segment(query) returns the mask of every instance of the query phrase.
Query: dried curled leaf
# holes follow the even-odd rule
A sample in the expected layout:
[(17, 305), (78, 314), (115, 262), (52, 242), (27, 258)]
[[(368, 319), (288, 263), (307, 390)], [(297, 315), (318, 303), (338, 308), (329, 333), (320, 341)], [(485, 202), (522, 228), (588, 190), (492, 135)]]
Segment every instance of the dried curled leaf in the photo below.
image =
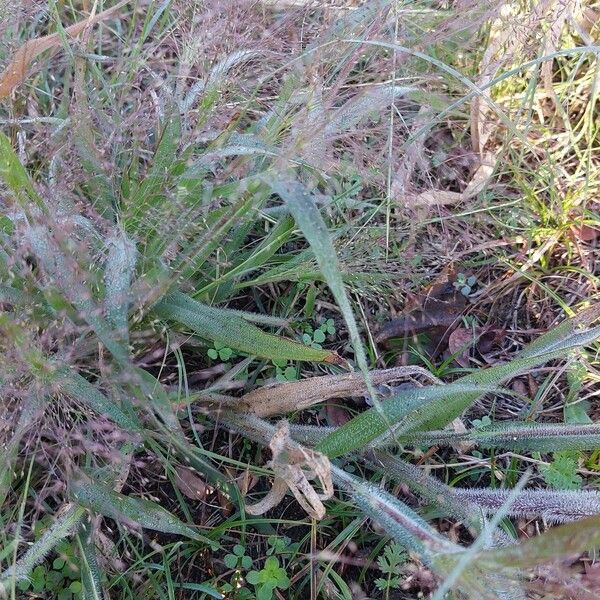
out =
[[(362, 396), (368, 392), (367, 384), (362, 373), (354, 372), (336, 375), (328, 375), (287, 383), (276, 383), (258, 388), (244, 395), (236, 405), (236, 410), (243, 412), (249, 412), (262, 417), (271, 416), (304, 409), (332, 398), (341, 398), (351, 396)], [(388, 369), (371, 371), (372, 384), (376, 386), (391, 383), (415, 376), (422, 376), (430, 380), (435, 380), (431, 373), (422, 367), (414, 366), (405, 366)]]
[[(58, 32), (49, 35), (29, 40), (16, 51), (11, 61), (0, 75), (0, 98), (4, 98), (10, 95), (15, 88), (26, 78), (28, 70), (33, 60), (42, 53), (47, 50), (61, 46), (62, 38)], [(73, 39), (87, 28), (112, 16), (131, 0), (122, 0), (114, 6), (96, 15), (82, 20), (65, 29), (66, 36)]]
[[(275, 475), (273, 486), (267, 495), (258, 503), (245, 507), (248, 513), (254, 515), (261, 515), (279, 504), (283, 499), (288, 489), (292, 492), (301, 507), (314, 519), (322, 519), (325, 515), (326, 511), (322, 501), (331, 498), (333, 494), (333, 486), (331, 474), (331, 466), (327, 457), (322, 454), (302, 447), (291, 440), (288, 422), (284, 420), (279, 422), (269, 445), (272, 452), (272, 460), (266, 465), (273, 470)], [(318, 479), (323, 490), (321, 494), (317, 493), (309, 480)]]

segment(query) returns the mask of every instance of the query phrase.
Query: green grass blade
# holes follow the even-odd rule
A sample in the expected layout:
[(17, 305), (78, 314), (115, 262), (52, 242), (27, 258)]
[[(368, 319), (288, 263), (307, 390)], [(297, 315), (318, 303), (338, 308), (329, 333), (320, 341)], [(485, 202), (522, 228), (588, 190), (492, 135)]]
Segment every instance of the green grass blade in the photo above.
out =
[(54, 283), (65, 299), (77, 309), (80, 317), (86, 321), (116, 360), (123, 364), (128, 364), (129, 360), (127, 348), (121, 343), (110, 325), (101, 315), (101, 311), (96, 303), (88, 286), (79, 279), (80, 275), (73, 264), (78, 264), (74, 256), (70, 256), (65, 252), (56, 238), (45, 225), (37, 225), (29, 228), (28, 237), (33, 249), (49, 279)]
[(385, 528), (386, 532), (403, 545), (418, 554), (420, 558), (429, 564), (433, 556), (438, 553), (458, 552), (460, 549), (438, 533), (421, 517), (407, 506), (377, 485), (357, 478), (337, 467), (332, 466), (332, 473), (334, 480), (350, 495), (352, 499), (366, 515), (372, 518)]
[(293, 231), (293, 220), (289, 217), (283, 217), (272, 229), (256, 248), (252, 250), (247, 258), (214, 281), (195, 292), (193, 296), (197, 297), (204, 293), (206, 293), (236, 277), (245, 275), (259, 268), (267, 262), (275, 253), (278, 249), (290, 239)]
[(165, 120), (149, 170), (142, 182), (129, 200), (124, 221), (125, 230), (133, 234), (139, 234), (144, 229), (143, 220), (146, 214), (151, 211), (163, 196), (165, 187), (172, 174), (173, 169), (180, 159), (178, 151), (181, 138), (181, 117), (172, 109), (172, 113)]
[[(596, 491), (556, 491), (533, 489), (535, 490), (523, 490), (512, 499), (508, 508), (508, 516), (523, 518), (541, 517), (548, 522), (557, 523), (568, 521), (572, 521), (594, 515), (600, 515), (600, 493)], [(477, 507), (489, 514), (493, 514), (507, 503), (511, 490), (502, 489), (454, 488), (445, 485), (446, 489), (444, 493), (450, 496), (455, 503)]]
[(103, 486), (86, 477), (81, 476), (72, 480), (71, 485), (71, 493), (75, 501), (82, 506), (88, 509), (120, 522), (133, 523), (152, 530), (179, 535), (207, 544), (213, 548), (220, 547), (217, 543), (200, 534), (194, 529), (185, 524), (174, 515), (156, 503), (145, 499), (134, 498), (121, 494)]
[(388, 431), (388, 424), (394, 424), (394, 435), (399, 436), (417, 430), (427, 430), (441, 428), (458, 416), (475, 401), (487, 392), (498, 389), (500, 385), (518, 374), (538, 366), (552, 359), (564, 357), (569, 351), (593, 341), (600, 336), (600, 326), (585, 331), (566, 333), (562, 339), (552, 339), (545, 345), (537, 345), (533, 351), (527, 349), (511, 362), (486, 369), (482, 369), (463, 377), (451, 384), (409, 390), (389, 398), (382, 407), (382, 414), (373, 408), (362, 413), (328, 436), (317, 445), (317, 449), (331, 457), (338, 456), (365, 447), (369, 442)]
[(82, 592), (83, 600), (103, 600), (104, 596), (102, 589), (102, 574), (97, 560), (95, 543), (92, 536), (93, 534), (90, 521), (84, 521), (81, 525), (76, 536), (76, 541), (80, 558), (80, 567), (81, 579), (83, 588)]
[(272, 359), (311, 361), (338, 364), (342, 361), (335, 352), (309, 347), (289, 339), (266, 333), (232, 311), (206, 306), (179, 292), (171, 294), (154, 306), (154, 312), (164, 319), (176, 321), (189, 328), (203, 338), (220, 343), (227, 347), (256, 356)]
[(386, 399), (382, 407), (385, 416), (385, 420), (374, 407), (358, 415), (350, 421), (337, 429), (318, 443), (316, 448), (331, 458), (365, 448), (369, 443), (385, 433), (389, 431), (389, 425), (401, 424), (405, 426), (394, 427), (395, 437), (402, 436), (404, 429), (416, 419), (427, 415), (427, 407), (437, 402), (451, 401), (456, 398), (464, 401), (478, 398), (495, 390), (493, 387), (457, 382), (452, 384), (430, 386), (422, 388), (409, 389)]
[(38, 207), (43, 213), (47, 212), (46, 204), (36, 191), (30, 178), (27, 172), (21, 163), (8, 137), (0, 131), (0, 176), (15, 195), (18, 202), (27, 215), (32, 204)]
[(70, 504), (64, 507), (60, 515), (35, 543), (31, 545), (24, 555), (13, 565), (0, 574), (0, 592), (3, 587), (8, 587), (10, 580), (19, 581), (27, 580), (31, 572), (35, 566), (43, 561), (52, 550), (61, 540), (70, 535), (77, 527), (84, 517), (86, 512), (84, 508)]
[(206, 261), (213, 252), (218, 249), (223, 239), (233, 226), (243, 221), (252, 210), (256, 207), (257, 201), (254, 197), (240, 197), (230, 206), (224, 208), (218, 219), (213, 222), (203, 234), (199, 233), (193, 235), (191, 240), (183, 243), (182, 249), (173, 265), (173, 271), (179, 274), (180, 280), (186, 281), (191, 279), (200, 272)]
[(105, 296), (104, 303), (106, 318), (115, 329), (124, 343), (128, 343), (128, 316), (130, 297), (130, 290), (136, 264), (136, 245), (128, 239), (124, 233), (118, 233), (109, 239), (107, 243), (109, 249), (104, 273), (105, 285)]
[(303, 185), (293, 180), (280, 178), (269, 182), (274, 192), (278, 194), (286, 203), (293, 217), (309, 243), (322, 273), (343, 315), (355, 353), (357, 363), (365, 378), (366, 385), (378, 411), (382, 414), (380, 404), (377, 399), (377, 393), (371, 382), (366, 355), (352, 308), (349, 301), (341, 273), (341, 268), (327, 227), (313, 197)]
[(161, 383), (150, 373), (138, 367), (130, 367), (127, 372), (128, 378), (132, 379), (131, 388), (143, 404), (150, 403), (156, 413), (172, 434), (181, 433), (183, 436), (180, 425), (172, 405)]
[(564, 524), (553, 528), (546, 532), (515, 545), (504, 548), (491, 549), (481, 553), (475, 557), (477, 563), (499, 572), (513, 569), (516, 564), (522, 568), (536, 568), (543, 562), (556, 561), (560, 557), (574, 556), (600, 545), (600, 516), (594, 516), (571, 523)]
[(551, 452), (567, 450), (593, 450), (600, 447), (600, 424), (559, 424), (508, 422), (502, 422), (490, 426), (461, 433), (446, 431), (415, 432), (398, 438), (404, 444), (420, 446), (425, 445), (453, 445), (461, 443), (473, 443), (485, 448), (503, 448), (516, 451)]
[(35, 386), (31, 386), (26, 395), (21, 407), (21, 412), (14, 431), (10, 439), (3, 450), (4, 457), (0, 460), (1, 465), (0, 472), (0, 508), (4, 504), (14, 476), (14, 469), (21, 441), (26, 432), (34, 426), (44, 410), (46, 403), (46, 399)]
[(108, 398), (82, 376), (67, 367), (64, 367), (57, 370), (54, 374), (53, 381), (63, 393), (75, 399), (84, 404), (99, 414), (107, 417), (126, 430), (133, 432), (137, 432), (141, 431), (141, 426), (135, 417), (127, 414), (114, 402)]

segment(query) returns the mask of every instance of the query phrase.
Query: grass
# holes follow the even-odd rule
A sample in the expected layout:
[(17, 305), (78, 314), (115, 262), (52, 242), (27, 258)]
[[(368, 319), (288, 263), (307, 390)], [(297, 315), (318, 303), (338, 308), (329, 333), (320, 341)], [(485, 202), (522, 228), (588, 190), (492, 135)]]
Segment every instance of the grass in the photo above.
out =
[[(178, 0), (127, 4), (100, 19), (108, 4), (50, 2), (18, 7), (1, 18), (0, 60), (11, 76), (0, 76), (0, 326), (2, 337), (0, 439), (4, 448), (0, 482), (0, 598), (102, 598), (491, 598), (596, 597), (594, 550), (598, 543), (598, 315), (599, 172), (597, 101), (598, 6), (560, 10), (556, 1), (533, 6), (427, 2), (294, 6), (251, 2), (198, 4)], [(22, 43), (56, 33), (27, 47), (41, 50), (29, 66)], [(97, 22), (73, 28), (93, 11)]]

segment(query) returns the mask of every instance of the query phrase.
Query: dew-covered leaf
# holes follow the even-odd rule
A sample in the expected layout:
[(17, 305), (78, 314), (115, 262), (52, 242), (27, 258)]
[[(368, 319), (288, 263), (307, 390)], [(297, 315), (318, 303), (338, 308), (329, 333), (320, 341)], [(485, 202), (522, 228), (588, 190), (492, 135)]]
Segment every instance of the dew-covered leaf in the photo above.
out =
[(174, 515), (153, 501), (126, 496), (103, 486), (88, 478), (78, 477), (71, 481), (71, 493), (74, 500), (82, 506), (120, 522), (133, 523), (145, 528), (166, 533), (181, 535), (207, 544), (213, 547), (218, 547), (218, 544), (202, 535), (184, 523)]
[(135, 432), (140, 431), (141, 427), (139, 423), (135, 417), (127, 414), (112, 400), (108, 398), (82, 376), (67, 367), (59, 368), (54, 374), (53, 382), (62, 392), (90, 408), (99, 414), (107, 417), (126, 430)]
[(386, 432), (390, 424), (394, 425), (394, 433), (398, 436), (414, 431), (436, 429), (444, 427), (484, 394), (499, 390), (502, 383), (515, 376), (538, 366), (549, 360), (563, 357), (573, 350), (590, 343), (600, 336), (600, 327), (583, 330), (579, 326), (587, 320), (593, 322), (597, 317), (598, 308), (567, 321), (535, 341), (510, 362), (485, 369), (480, 369), (449, 384), (404, 391), (386, 400), (380, 412), (373, 409), (365, 411), (318, 443), (317, 449), (332, 458), (364, 447), (371, 441)]
[(312, 348), (286, 338), (266, 333), (234, 312), (224, 309), (207, 306), (178, 291), (169, 295), (154, 306), (154, 311), (162, 318), (179, 322), (203, 338), (220, 343), (226, 347), (252, 355), (272, 359), (299, 360), (340, 364), (342, 360), (335, 352)]

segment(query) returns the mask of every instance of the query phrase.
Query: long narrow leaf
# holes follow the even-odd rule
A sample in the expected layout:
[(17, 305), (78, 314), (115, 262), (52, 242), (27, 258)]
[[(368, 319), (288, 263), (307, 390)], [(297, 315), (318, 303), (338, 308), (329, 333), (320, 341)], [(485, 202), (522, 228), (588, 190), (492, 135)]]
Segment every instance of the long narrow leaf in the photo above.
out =
[(136, 263), (136, 248), (134, 243), (126, 237), (124, 233), (118, 233), (109, 239), (107, 244), (109, 249), (104, 273), (105, 283), (105, 298), (104, 302), (106, 317), (120, 336), (124, 343), (128, 343), (128, 316), (131, 284)]
[[(557, 523), (575, 520), (595, 515), (600, 515), (600, 492), (594, 491), (561, 491), (539, 490), (523, 490), (511, 501), (507, 515), (517, 517), (542, 517), (547, 521)], [(493, 514), (506, 503), (511, 490), (465, 488), (451, 488), (447, 485), (445, 493), (451, 497), (454, 502), (477, 507), (489, 514)]]
[(35, 206), (43, 212), (47, 212), (47, 208), (43, 200), (36, 191), (30, 178), (27, 172), (21, 163), (8, 137), (0, 131), (0, 177), (12, 191), (24, 212), (28, 215), (30, 207)]
[(463, 443), (473, 443), (485, 448), (504, 448), (516, 451), (553, 452), (567, 450), (592, 450), (600, 447), (600, 425), (594, 424), (565, 424), (525, 423), (503, 422), (479, 429), (474, 429), (461, 433), (445, 430), (422, 432), (414, 432), (397, 438), (404, 444), (420, 446), (433, 445), (453, 445)]
[(219, 548), (218, 544), (202, 535), (195, 530), (185, 524), (174, 515), (156, 503), (148, 500), (133, 498), (116, 492), (99, 484), (88, 478), (78, 477), (71, 482), (71, 493), (74, 499), (82, 506), (117, 521), (137, 524), (141, 527), (166, 533), (181, 535), (207, 544), (213, 548)]
[(102, 588), (102, 575), (98, 563), (96, 553), (96, 549), (92, 535), (92, 531), (90, 522), (83, 521), (76, 536), (76, 540), (80, 558), (80, 569), (83, 591), (83, 600), (103, 600), (104, 596)]
[(306, 346), (292, 340), (266, 333), (229, 310), (210, 307), (198, 302), (182, 293), (177, 292), (171, 294), (154, 306), (154, 311), (163, 318), (176, 321), (186, 326), (205, 339), (218, 342), (230, 348), (263, 358), (323, 362), (339, 364), (343, 361), (336, 353)]
[(365, 514), (381, 524), (386, 531), (405, 546), (418, 553), (421, 559), (429, 563), (434, 555), (440, 553), (452, 553), (459, 552), (460, 548), (444, 538), (411, 509), (386, 491), (371, 483), (357, 478), (337, 467), (332, 466), (332, 474), (336, 482), (343, 487)]
[(27, 392), (21, 408), (21, 412), (12, 436), (2, 451), (4, 455), (1, 460), (0, 479), (0, 508), (3, 505), (9, 491), (14, 474), (15, 465), (21, 441), (28, 430), (35, 426), (46, 405), (46, 398), (35, 386), (31, 386)]
[(12, 579), (17, 582), (27, 580), (31, 572), (36, 565), (43, 561), (56, 545), (60, 541), (71, 534), (81, 522), (86, 513), (85, 509), (71, 504), (63, 507), (60, 515), (43, 534), (40, 539), (36, 541), (18, 561), (13, 565), (0, 574), (0, 591), (8, 586), (9, 581)]
[(73, 264), (77, 262), (73, 256), (67, 255), (56, 238), (45, 224), (29, 227), (28, 232), (29, 241), (36, 255), (50, 280), (54, 283), (66, 300), (78, 310), (79, 317), (85, 320), (117, 361), (124, 365), (128, 364), (129, 358), (127, 349), (121, 342), (113, 329), (101, 314), (101, 310), (94, 300), (91, 292), (86, 284), (79, 279), (80, 275)]
[(393, 433), (398, 437), (413, 431), (435, 429), (444, 426), (458, 416), (487, 391), (498, 389), (503, 382), (523, 372), (536, 367), (552, 359), (564, 357), (570, 351), (593, 341), (600, 336), (600, 326), (584, 331), (576, 329), (568, 331), (558, 340), (553, 337), (545, 344), (538, 341), (533, 350), (527, 349), (511, 362), (486, 369), (482, 369), (459, 379), (454, 383), (406, 391), (387, 399), (382, 408), (382, 414), (373, 409), (364, 412), (328, 436), (317, 446), (317, 450), (333, 457), (364, 447), (370, 442), (387, 431), (389, 423), (394, 425)]
[(118, 405), (96, 389), (93, 385), (80, 375), (67, 367), (64, 367), (55, 372), (53, 382), (62, 392), (87, 406), (99, 414), (107, 417), (128, 431), (137, 432), (141, 431), (141, 426), (136, 418), (125, 413)]
[(370, 395), (381, 417), (386, 420), (377, 397), (377, 393), (371, 381), (366, 355), (352, 308), (349, 301), (341, 273), (340, 264), (327, 227), (313, 197), (301, 183), (290, 179), (278, 178), (269, 182), (272, 188), (286, 203), (291, 213), (310, 245), (322, 273), (337, 303), (344, 318), (355, 353), (357, 363), (363, 375)]

